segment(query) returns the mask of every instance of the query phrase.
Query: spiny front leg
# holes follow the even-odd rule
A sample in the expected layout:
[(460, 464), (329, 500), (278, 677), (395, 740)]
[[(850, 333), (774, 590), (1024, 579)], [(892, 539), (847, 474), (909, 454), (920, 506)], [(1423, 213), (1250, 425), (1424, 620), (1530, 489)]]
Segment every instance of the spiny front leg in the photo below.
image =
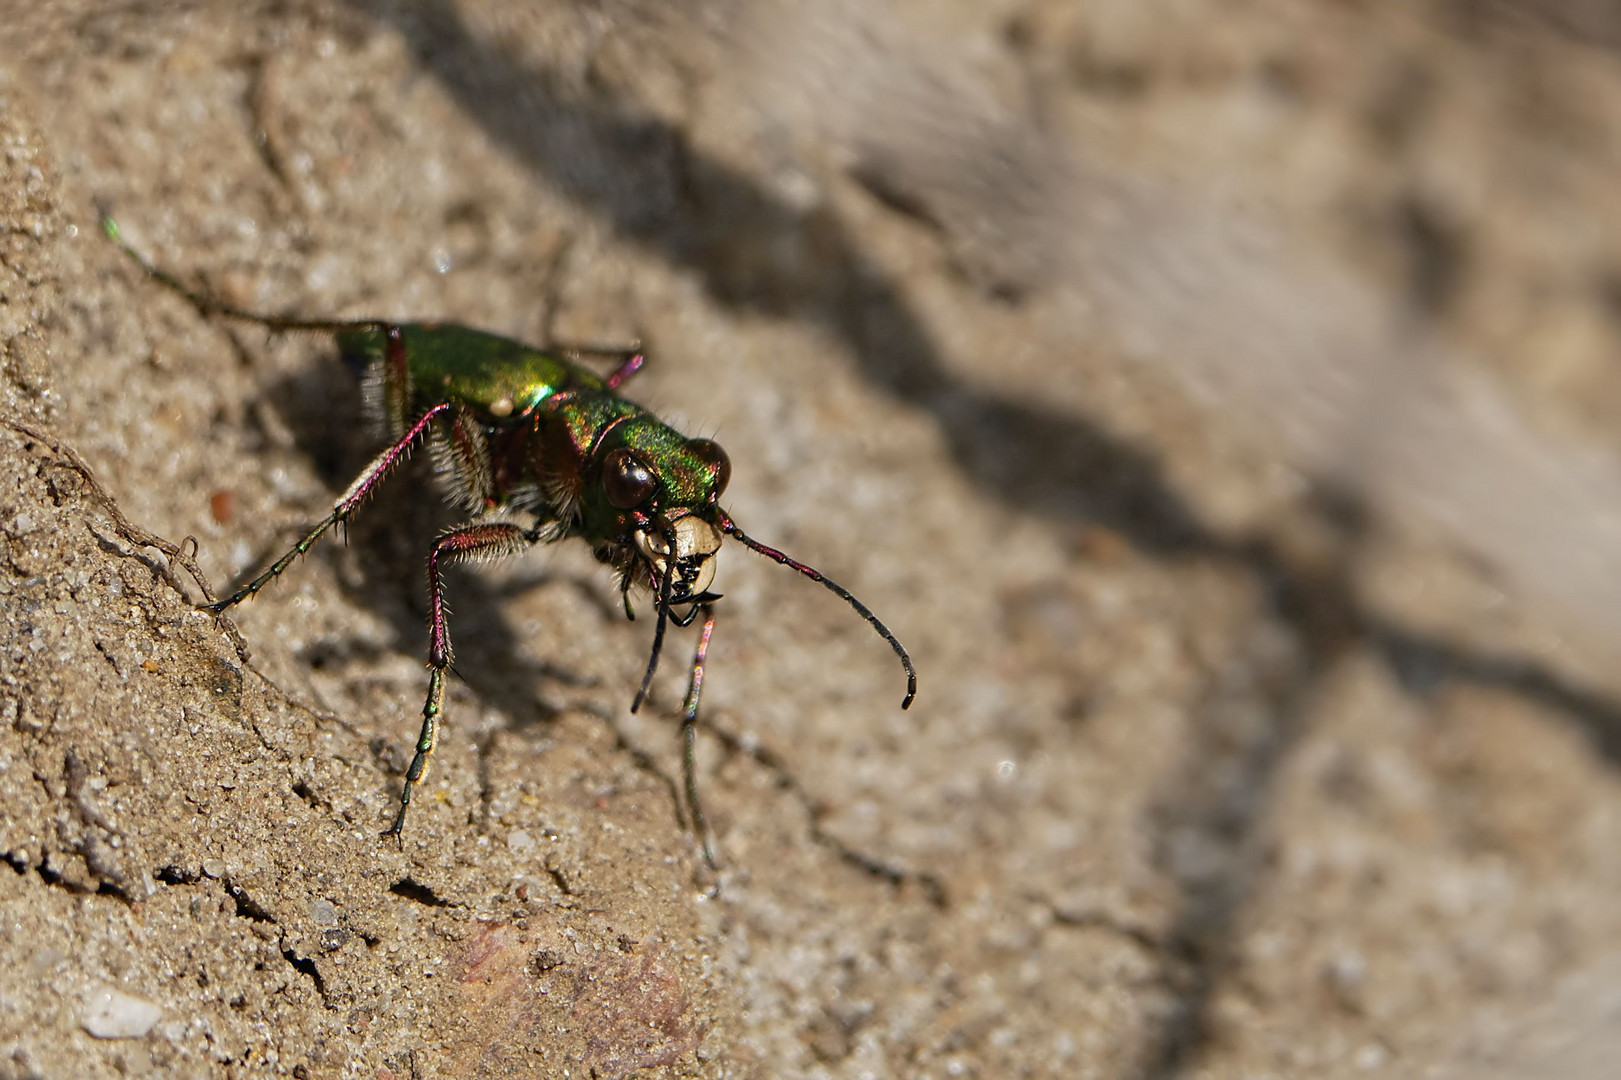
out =
[(293, 561), (304, 554), (333, 526), (346, 521), (408, 454), (412, 444), (418, 440), (434, 421), (450, 407), (448, 403), (442, 403), (429, 410), (397, 441), (372, 460), (334, 505), (333, 510), (294, 546), (260, 575), (228, 597), (207, 607), (217, 613), (251, 597), (286, 570)]
[(400, 836), (414, 788), (421, 782), (436, 744), (441, 713), (445, 672), (454, 661), (448, 630), (448, 610), (445, 603), (442, 570), (444, 565), (473, 558), (499, 558), (517, 553), (539, 541), (541, 533), (538, 528), (526, 530), (514, 524), (499, 522), (466, 525), (450, 530), (439, 537), (429, 555), (428, 570), (430, 593), (430, 645), (428, 665), (431, 669), (429, 686), (423, 710), (423, 720), (414, 756), (407, 770), (396, 819), (384, 835)]

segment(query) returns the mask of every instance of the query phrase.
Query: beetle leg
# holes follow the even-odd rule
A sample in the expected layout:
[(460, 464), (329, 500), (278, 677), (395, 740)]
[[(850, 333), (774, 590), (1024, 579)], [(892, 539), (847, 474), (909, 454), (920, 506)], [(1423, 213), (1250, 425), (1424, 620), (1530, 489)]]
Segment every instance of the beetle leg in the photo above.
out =
[(643, 367), (646, 361), (645, 355), (641, 350), (637, 350), (626, 357), (618, 368), (608, 376), (606, 382), (609, 389), (616, 389), (627, 381)]
[(430, 409), (394, 443), (371, 461), (334, 505), (332, 511), (306, 534), (299, 542), (256, 578), (226, 598), (206, 606), (216, 614), (252, 596), (285, 571), (292, 562), (304, 554), (333, 526), (346, 522), (358, 507), (405, 458), (413, 445), (437, 417), (450, 407), (448, 403), (442, 403)]
[(400, 836), (414, 787), (420, 783), (436, 743), (441, 712), (445, 672), (453, 662), (442, 576), (442, 564), (476, 558), (498, 558), (516, 553), (541, 540), (541, 530), (524, 528), (512, 523), (497, 522), (465, 525), (441, 534), (427, 559), (430, 594), (430, 645), (428, 665), (431, 669), (429, 686), (423, 709), (423, 719), (414, 756), (407, 770), (397, 816), (385, 835)]
[(634, 343), (629, 347), (612, 347), (554, 342), (550, 344), (549, 349), (575, 359), (596, 358), (610, 358), (620, 361), (614, 372), (605, 378), (608, 389), (616, 389), (628, 380), (646, 364), (646, 356), (639, 343)]
[(699, 606), (705, 618), (694, 654), (682, 722), (683, 756), (683, 775), (687, 799), (692, 816), (694, 828), (702, 847), (705, 860), (712, 871), (717, 869), (709, 826), (700, 801), (696, 773), (696, 726), (698, 710), (704, 678), (707, 653), (714, 625), (713, 609), (707, 603)]

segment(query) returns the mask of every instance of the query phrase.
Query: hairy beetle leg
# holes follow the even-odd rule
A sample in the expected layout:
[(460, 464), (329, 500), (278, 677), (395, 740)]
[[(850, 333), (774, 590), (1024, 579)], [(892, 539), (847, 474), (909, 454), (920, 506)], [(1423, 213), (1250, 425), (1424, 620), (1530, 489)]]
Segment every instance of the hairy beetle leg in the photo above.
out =
[(411, 448), (439, 415), (449, 408), (447, 403), (431, 408), (397, 441), (373, 459), (334, 505), (332, 512), (264, 572), (228, 597), (209, 605), (209, 609), (218, 613), (253, 596), (287, 569), (290, 564), (305, 553), (332, 527), (347, 521), (358, 507), (407, 456)]
[(429, 686), (423, 709), (423, 720), (414, 756), (407, 770), (396, 818), (384, 835), (400, 836), (414, 788), (421, 782), (435, 747), (442, 708), (444, 676), (454, 660), (448, 629), (448, 610), (445, 603), (442, 564), (481, 558), (500, 558), (516, 554), (539, 542), (542, 534), (536, 529), (528, 529), (506, 522), (468, 524), (453, 529), (438, 537), (428, 559), (431, 613), (430, 617)]

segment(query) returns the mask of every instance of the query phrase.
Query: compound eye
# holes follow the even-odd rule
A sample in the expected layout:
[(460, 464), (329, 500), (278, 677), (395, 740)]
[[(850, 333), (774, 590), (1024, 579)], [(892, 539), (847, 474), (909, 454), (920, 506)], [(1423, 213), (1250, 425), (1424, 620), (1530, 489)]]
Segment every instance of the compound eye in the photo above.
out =
[(718, 498), (724, 491), (730, 479), (731, 465), (728, 456), (720, 446), (711, 440), (699, 438), (688, 441), (687, 448), (692, 455), (712, 468), (714, 476), (713, 497)]
[(605, 493), (610, 503), (618, 509), (629, 510), (641, 505), (653, 494), (657, 486), (657, 481), (651, 471), (628, 450), (621, 448), (610, 451), (605, 457), (602, 470), (602, 482)]

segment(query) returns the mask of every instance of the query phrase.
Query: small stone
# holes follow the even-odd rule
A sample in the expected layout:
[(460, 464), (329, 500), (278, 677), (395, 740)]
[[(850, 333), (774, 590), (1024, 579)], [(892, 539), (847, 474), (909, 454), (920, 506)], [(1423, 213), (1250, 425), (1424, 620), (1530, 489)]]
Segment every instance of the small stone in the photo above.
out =
[(99, 1039), (141, 1038), (149, 1033), (162, 1016), (162, 1010), (155, 1004), (102, 985), (94, 989), (88, 997), (81, 1025), (88, 1034)]
[(514, 854), (523, 855), (533, 850), (536, 846), (536, 842), (531, 834), (523, 829), (514, 829), (508, 834), (507, 841), (509, 848)]
[(1361, 1070), (1367, 1072), (1377, 1071), (1383, 1068), (1389, 1058), (1389, 1053), (1382, 1045), (1371, 1043), (1362, 1047), (1356, 1052), (1355, 1059), (1356, 1066)]

